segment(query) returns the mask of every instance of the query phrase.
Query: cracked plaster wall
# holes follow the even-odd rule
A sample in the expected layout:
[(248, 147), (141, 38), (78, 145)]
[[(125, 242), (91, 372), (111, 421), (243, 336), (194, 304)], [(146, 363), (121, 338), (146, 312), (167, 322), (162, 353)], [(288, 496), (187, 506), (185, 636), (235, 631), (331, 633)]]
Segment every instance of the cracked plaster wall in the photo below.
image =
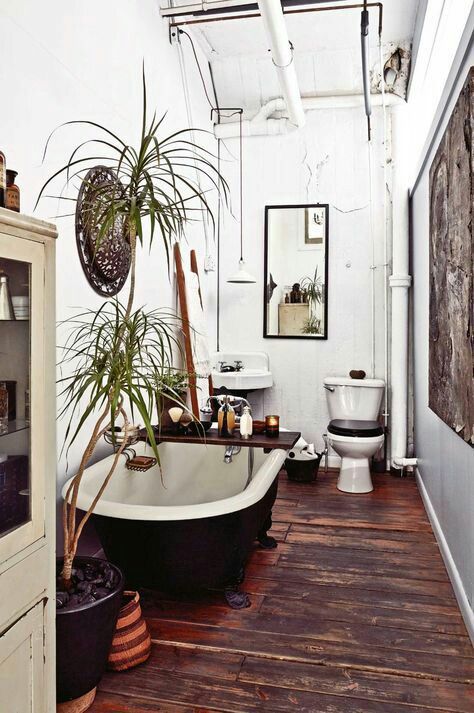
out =
[[(312, 111), (308, 115), (306, 128), (284, 136), (248, 138), (244, 142), (244, 254), (248, 269), (257, 277), (257, 285), (230, 285), (225, 281), (236, 268), (239, 255), (238, 238), (238, 222), (227, 215), (221, 231), (221, 299), (220, 350), (262, 350), (268, 352), (274, 377), (274, 387), (251, 395), (256, 417), (271, 412), (280, 413), (284, 426), (301, 430), (305, 438), (322, 447), (321, 435), (329, 422), (323, 385), (323, 376), (347, 374), (351, 368), (364, 369), (369, 375), (371, 360), (371, 278), (372, 250), (369, 206), (372, 205), (372, 222), (376, 242), (375, 265), (376, 339), (376, 376), (383, 377), (384, 360), (383, 221), (382, 114), (375, 108), (373, 118), (372, 199), (369, 188), (368, 155), (365, 117), (362, 108)], [(328, 341), (311, 340), (263, 339), (264, 208), (266, 204), (308, 203), (329, 203)], [(238, 163), (231, 161), (222, 165), (233, 192), (237, 191)], [(225, 145), (234, 156), (238, 149), (237, 139), (225, 140)]]

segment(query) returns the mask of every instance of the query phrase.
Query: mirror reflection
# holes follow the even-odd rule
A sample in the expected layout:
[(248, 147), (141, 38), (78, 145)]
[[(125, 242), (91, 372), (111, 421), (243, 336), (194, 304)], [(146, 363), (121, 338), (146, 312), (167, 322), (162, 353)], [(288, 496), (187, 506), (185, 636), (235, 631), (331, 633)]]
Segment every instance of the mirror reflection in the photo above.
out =
[(327, 339), (327, 260), (328, 204), (310, 204), (312, 205), (266, 206), (265, 211), (265, 288), (264, 311), (264, 337), (309, 338)]

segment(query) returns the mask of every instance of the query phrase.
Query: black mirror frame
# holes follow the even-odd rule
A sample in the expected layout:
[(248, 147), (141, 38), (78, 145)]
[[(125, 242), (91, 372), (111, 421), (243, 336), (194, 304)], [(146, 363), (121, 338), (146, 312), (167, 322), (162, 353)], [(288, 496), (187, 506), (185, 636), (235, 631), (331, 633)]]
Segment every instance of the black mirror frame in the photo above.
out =
[[(328, 246), (329, 224), (329, 204), (319, 203), (314, 204), (278, 204), (265, 206), (264, 233), (264, 268), (263, 291), (263, 337), (267, 339), (283, 339), (328, 340), (328, 294), (329, 272), (329, 255)], [(269, 211), (275, 209), (294, 209), (297, 208), (325, 208), (326, 216), (324, 240), (325, 256), (325, 286), (324, 295), (325, 299), (324, 308), (324, 335), (279, 335), (267, 334), (267, 311), (266, 307), (267, 289), (268, 257), (268, 243)]]

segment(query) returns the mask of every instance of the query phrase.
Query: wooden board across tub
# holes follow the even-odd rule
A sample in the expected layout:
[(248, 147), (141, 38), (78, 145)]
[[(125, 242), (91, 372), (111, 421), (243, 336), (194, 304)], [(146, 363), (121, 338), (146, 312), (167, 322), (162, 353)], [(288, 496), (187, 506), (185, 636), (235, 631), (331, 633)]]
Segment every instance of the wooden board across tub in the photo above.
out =
[[(159, 433), (157, 428), (155, 431), (155, 437), (157, 442), (167, 442), (201, 444), (210, 445), (232, 445), (242, 447), (250, 447), (263, 448), (269, 450), (279, 449), (290, 450), (295, 444), (301, 435), (300, 432), (286, 431), (280, 431), (279, 437), (269, 437), (265, 433), (259, 434), (255, 434), (249, 439), (244, 439), (237, 433), (232, 437), (222, 437), (218, 436), (217, 428), (212, 428), (204, 435), (187, 435), (164, 432)], [(140, 440), (146, 440), (146, 433), (144, 429), (140, 432)]]

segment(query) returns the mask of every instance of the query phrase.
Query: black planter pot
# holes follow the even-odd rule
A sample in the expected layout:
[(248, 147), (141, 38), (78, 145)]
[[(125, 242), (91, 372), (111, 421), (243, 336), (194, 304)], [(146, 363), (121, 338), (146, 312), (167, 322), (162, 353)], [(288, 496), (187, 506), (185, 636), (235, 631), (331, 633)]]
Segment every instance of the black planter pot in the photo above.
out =
[[(97, 686), (105, 670), (120, 607), (124, 585), (124, 577), (118, 568), (109, 563), (118, 575), (117, 585), (108, 595), (92, 603), (84, 604), (74, 609), (58, 609), (56, 621), (56, 649), (57, 699), (58, 703), (69, 701), (81, 697)], [(75, 562), (79, 564), (94, 563), (98, 558), (86, 557), (75, 557)], [(63, 561), (58, 558), (58, 563)]]

